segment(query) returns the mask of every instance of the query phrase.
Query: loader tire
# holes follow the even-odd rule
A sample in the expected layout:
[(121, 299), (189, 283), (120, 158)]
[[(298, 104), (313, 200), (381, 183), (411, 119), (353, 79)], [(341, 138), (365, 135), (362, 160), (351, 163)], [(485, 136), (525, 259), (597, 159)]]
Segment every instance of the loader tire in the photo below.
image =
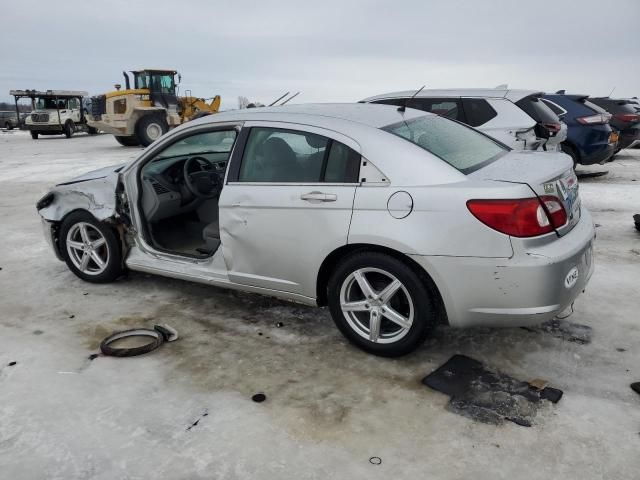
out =
[(115, 136), (116, 141), (121, 145), (124, 146), (131, 146), (131, 147), (140, 145), (140, 142), (136, 135), (131, 135), (133, 136)]
[(168, 125), (165, 119), (157, 115), (147, 115), (138, 120), (136, 127), (136, 134), (141, 143), (144, 147), (148, 146), (168, 131)]

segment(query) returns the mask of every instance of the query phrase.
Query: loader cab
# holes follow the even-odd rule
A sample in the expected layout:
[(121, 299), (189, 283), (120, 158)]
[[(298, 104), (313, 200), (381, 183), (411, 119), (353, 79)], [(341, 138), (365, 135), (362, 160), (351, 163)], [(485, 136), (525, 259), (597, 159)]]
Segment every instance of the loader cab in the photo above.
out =
[(134, 89), (148, 89), (150, 92), (150, 99), (154, 105), (161, 106), (168, 109), (171, 107), (177, 107), (178, 103), (178, 99), (176, 93), (176, 86), (175, 77), (177, 73), (175, 70), (141, 70), (132, 72), (134, 79)]

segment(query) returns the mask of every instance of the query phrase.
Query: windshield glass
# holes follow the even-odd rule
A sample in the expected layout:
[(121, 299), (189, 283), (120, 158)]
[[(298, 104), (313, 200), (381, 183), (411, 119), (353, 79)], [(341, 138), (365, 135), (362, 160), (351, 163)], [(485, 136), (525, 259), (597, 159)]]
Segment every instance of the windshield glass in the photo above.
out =
[(387, 126), (382, 129), (407, 140), (435, 155), (463, 173), (470, 173), (490, 163), (508, 152), (508, 148), (473, 129), (456, 122), (434, 115), (427, 115)]
[(214, 153), (229, 153), (234, 145), (236, 134), (236, 130), (224, 130), (197, 134), (183, 139), (173, 144), (156, 156), (155, 161), (178, 157), (187, 155), (192, 156)]
[(135, 82), (135, 89), (149, 89), (154, 92), (169, 94), (175, 93), (174, 77), (172, 73), (139, 72), (134, 74)]
[(536, 96), (531, 95), (516, 102), (516, 104), (537, 122), (546, 123), (559, 123), (560, 119), (548, 105), (543, 102)]
[(36, 101), (36, 109), (42, 110), (45, 109), (55, 109), (57, 108), (62, 109), (66, 109), (67, 105), (68, 99), (64, 99), (46, 98), (38, 98)]

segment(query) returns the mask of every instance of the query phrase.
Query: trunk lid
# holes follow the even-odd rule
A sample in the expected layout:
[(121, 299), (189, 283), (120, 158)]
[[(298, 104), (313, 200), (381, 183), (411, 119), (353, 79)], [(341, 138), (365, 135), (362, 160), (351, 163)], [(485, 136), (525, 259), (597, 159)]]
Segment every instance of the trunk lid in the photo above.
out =
[(567, 215), (567, 222), (563, 227), (556, 229), (557, 233), (562, 236), (570, 231), (578, 222), (580, 218), (580, 207), (581, 203), (577, 177), (573, 169), (573, 162), (569, 156), (560, 152), (520, 152), (512, 151), (485, 167), (470, 174), (469, 176), (476, 179), (500, 181), (514, 183), (522, 183), (528, 185), (538, 197), (546, 196), (554, 196), (558, 198), (563, 206)]

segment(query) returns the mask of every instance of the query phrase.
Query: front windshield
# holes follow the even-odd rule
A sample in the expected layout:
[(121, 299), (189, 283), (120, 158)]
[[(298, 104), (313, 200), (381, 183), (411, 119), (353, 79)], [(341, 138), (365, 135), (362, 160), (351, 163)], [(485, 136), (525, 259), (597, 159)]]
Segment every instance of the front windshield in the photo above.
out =
[(49, 109), (66, 109), (67, 105), (68, 99), (43, 98), (38, 98), (36, 101), (36, 109), (40, 110)]
[(217, 131), (198, 134), (185, 138), (169, 146), (156, 157), (153, 162), (187, 155), (192, 156), (214, 153), (229, 153), (233, 147), (236, 135), (236, 130), (227, 130), (223, 131)]
[(148, 89), (154, 92), (169, 94), (173, 94), (175, 90), (174, 79), (174, 75), (170, 73), (139, 72), (134, 74), (135, 82), (135, 89)]
[(381, 129), (405, 139), (442, 159), (453, 167), (466, 174), (481, 168), (510, 151), (507, 147), (471, 128), (457, 122), (434, 115), (425, 115), (411, 120), (395, 123)]

